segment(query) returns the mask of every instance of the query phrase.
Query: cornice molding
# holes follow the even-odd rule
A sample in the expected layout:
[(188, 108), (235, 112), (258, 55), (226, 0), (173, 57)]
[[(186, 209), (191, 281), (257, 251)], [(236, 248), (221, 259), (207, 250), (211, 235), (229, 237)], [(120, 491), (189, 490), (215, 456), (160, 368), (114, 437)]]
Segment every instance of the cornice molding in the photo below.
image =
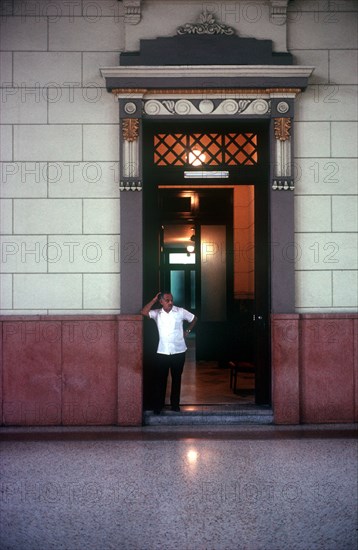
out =
[(205, 65), (191, 66), (176, 65), (174, 66), (127, 66), (105, 67), (99, 69), (106, 83), (107, 90), (133, 90), (134, 96), (139, 98), (153, 90), (177, 90), (180, 95), (184, 90), (188, 93), (200, 93), (204, 90), (255, 90), (255, 94), (267, 89), (276, 90), (279, 94), (283, 88), (298, 90), (305, 90), (308, 84), (308, 80), (314, 69), (310, 66), (276, 65)]
[(148, 89), (144, 88), (112, 88), (111, 93), (115, 95), (120, 99), (142, 99), (148, 97), (156, 96), (155, 99), (164, 99), (169, 96), (171, 98), (174, 94), (178, 97), (188, 96), (199, 99), (213, 97), (226, 98), (230, 97), (240, 99), (250, 96), (257, 98), (269, 98), (294, 97), (301, 92), (301, 88), (291, 88), (284, 87), (280, 88), (203, 88), (199, 90), (196, 88), (187, 89), (169, 88)]
[(255, 77), (263, 78), (265, 77), (278, 78), (308, 78), (312, 73), (315, 67), (309, 66), (281, 65), (201, 65), (194, 66), (189, 65), (185, 66), (127, 66), (105, 67), (101, 68), (100, 71), (103, 78), (163, 78), (163, 77), (180, 79), (185, 78), (210, 78)]

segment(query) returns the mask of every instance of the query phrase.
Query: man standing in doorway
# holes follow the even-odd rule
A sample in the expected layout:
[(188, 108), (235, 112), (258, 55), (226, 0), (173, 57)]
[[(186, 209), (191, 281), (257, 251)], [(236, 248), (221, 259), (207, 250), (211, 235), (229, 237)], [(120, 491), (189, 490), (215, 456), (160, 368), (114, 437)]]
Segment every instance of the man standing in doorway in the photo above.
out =
[[(145, 305), (141, 311), (142, 315), (154, 320), (156, 323), (159, 335), (159, 342), (157, 350), (155, 373), (154, 413), (159, 414), (164, 407), (168, 373), (170, 369), (171, 375), (171, 394), (170, 398), (171, 408), (174, 411), (180, 411), (180, 401), (181, 379), (185, 361), (185, 355), (187, 348), (185, 339), (190, 333), (197, 321), (197, 317), (190, 312), (173, 304), (173, 295), (169, 292), (159, 292), (149, 303)], [(158, 300), (161, 305), (161, 309), (151, 309)], [(188, 324), (185, 331), (183, 325), (185, 320)]]

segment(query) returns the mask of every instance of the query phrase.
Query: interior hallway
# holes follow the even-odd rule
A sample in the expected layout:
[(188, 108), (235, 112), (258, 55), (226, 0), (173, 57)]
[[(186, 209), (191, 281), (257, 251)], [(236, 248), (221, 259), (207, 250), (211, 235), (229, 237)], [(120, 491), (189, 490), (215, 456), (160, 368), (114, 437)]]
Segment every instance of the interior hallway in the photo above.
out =
[[(186, 360), (182, 377), (181, 400), (181, 405), (222, 405), (233, 404), (242, 405), (254, 403), (254, 375), (250, 373), (243, 373), (238, 375), (238, 390), (236, 395), (230, 387), (230, 368), (220, 368), (217, 361), (200, 361), (196, 362), (195, 355), (195, 337), (194, 335), (187, 340), (187, 349)], [(170, 375), (169, 373), (167, 389), (166, 404), (170, 404)]]

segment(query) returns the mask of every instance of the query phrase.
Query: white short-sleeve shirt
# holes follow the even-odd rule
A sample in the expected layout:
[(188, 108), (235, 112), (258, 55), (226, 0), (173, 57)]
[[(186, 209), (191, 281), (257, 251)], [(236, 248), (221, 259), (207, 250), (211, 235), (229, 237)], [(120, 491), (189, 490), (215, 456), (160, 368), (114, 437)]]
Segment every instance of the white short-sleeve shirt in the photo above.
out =
[(187, 347), (185, 343), (183, 332), (183, 322), (184, 320), (190, 323), (194, 318), (193, 314), (186, 310), (177, 306), (173, 306), (170, 312), (165, 312), (164, 309), (154, 309), (149, 311), (149, 317), (155, 321), (157, 325), (159, 334), (159, 342), (157, 352), (158, 353), (169, 355), (178, 353), (182, 353), (186, 351)]

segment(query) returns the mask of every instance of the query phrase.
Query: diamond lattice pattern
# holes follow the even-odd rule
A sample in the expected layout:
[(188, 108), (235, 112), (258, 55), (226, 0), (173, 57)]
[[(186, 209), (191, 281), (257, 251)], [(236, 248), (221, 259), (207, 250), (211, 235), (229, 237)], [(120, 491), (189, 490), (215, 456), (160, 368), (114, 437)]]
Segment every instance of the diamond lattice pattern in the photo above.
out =
[(195, 166), (202, 165), (216, 166), (221, 165), (254, 165), (258, 163), (257, 139), (257, 135), (252, 133), (231, 133), (227, 134), (213, 133), (197, 133), (188, 135), (180, 133), (171, 134), (167, 133), (162, 133), (154, 135), (154, 163), (159, 166), (178, 166), (191, 165)]

